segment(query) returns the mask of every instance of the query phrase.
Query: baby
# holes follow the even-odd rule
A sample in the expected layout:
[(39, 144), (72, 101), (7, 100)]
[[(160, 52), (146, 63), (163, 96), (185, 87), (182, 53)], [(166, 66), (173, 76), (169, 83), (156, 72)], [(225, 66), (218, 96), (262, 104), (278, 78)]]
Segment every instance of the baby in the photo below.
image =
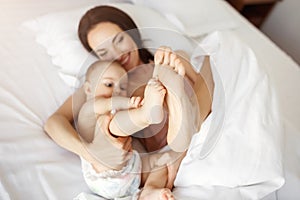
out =
[[(116, 136), (120, 136), (127, 137), (143, 129), (151, 124), (158, 124), (164, 119), (163, 104), (166, 91), (163, 85), (155, 78), (150, 79), (144, 91), (144, 100), (140, 97), (127, 98), (127, 86), (128, 78), (126, 72), (118, 62), (112, 62), (97, 61), (90, 66), (86, 74), (86, 80), (84, 84), (84, 88), (87, 98), (79, 113), (78, 120), (78, 131), (83, 140), (88, 142), (92, 142), (97, 130), (96, 129), (98, 119), (110, 112), (114, 114), (109, 126), (109, 131)], [(88, 185), (92, 191), (108, 199), (130, 196), (134, 199), (174, 199), (170, 189), (166, 187), (168, 176), (168, 171), (165, 163), (166, 157), (170, 158), (171, 154), (157, 154), (151, 155), (145, 162), (143, 159), (143, 164), (152, 169), (157, 168), (154, 172), (150, 172), (147, 178), (142, 191), (138, 191), (141, 181), (141, 171), (142, 163), (139, 154), (133, 150), (132, 156), (126, 165), (119, 171), (113, 170), (97, 173), (92, 165), (82, 158), (82, 165), (84, 177)], [(155, 164), (158, 159), (164, 164)]]

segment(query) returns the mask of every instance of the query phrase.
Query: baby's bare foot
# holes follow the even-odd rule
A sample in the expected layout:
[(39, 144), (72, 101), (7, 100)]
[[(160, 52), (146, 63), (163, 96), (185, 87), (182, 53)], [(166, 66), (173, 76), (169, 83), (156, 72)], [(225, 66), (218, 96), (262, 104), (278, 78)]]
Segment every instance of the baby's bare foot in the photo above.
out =
[(166, 188), (154, 188), (148, 187), (143, 189), (140, 195), (139, 200), (175, 200), (175, 199), (170, 189)]
[(162, 84), (155, 78), (151, 78), (153, 79), (150, 79), (145, 89), (144, 98), (144, 103), (142, 107), (144, 114), (146, 122), (150, 125), (151, 124), (156, 124), (160, 123), (163, 119), (164, 118), (163, 105), (164, 99), (166, 92), (166, 90)]

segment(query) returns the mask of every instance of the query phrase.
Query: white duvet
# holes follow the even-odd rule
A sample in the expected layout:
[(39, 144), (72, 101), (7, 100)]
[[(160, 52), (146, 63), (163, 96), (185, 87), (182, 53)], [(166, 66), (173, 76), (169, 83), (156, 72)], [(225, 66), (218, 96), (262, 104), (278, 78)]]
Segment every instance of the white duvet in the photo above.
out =
[[(213, 75), (215, 82), (215, 87), (212, 112), (201, 128), (200, 132), (194, 135), (189, 150), (180, 167), (175, 183), (174, 193), (178, 199), (221, 199), (259, 199), (276, 190), (282, 186), (284, 182), (282, 168), (282, 153), (283, 131), (278, 111), (277, 98), (269, 84), (268, 77), (258, 65), (254, 53), (230, 32), (223, 31), (213, 33), (206, 37), (200, 45), (199, 50), (194, 53), (192, 60), (195, 65), (205, 53), (210, 55), (213, 68)], [(214, 188), (220, 188), (220, 193), (208, 193)]]

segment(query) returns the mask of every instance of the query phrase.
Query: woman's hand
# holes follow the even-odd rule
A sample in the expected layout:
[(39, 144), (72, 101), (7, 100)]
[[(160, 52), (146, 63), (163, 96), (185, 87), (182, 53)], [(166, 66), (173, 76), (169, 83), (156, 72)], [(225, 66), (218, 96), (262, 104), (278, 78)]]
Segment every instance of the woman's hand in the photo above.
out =
[(132, 150), (131, 141), (131, 137), (114, 137), (109, 131), (109, 124), (111, 120), (112, 116), (108, 115), (103, 115), (98, 118), (97, 124), (95, 129), (95, 133), (96, 133), (92, 142), (86, 144), (87, 150), (92, 157), (88, 160), (98, 172), (110, 169), (120, 170), (126, 165), (128, 160), (131, 158)]
[(192, 84), (193, 86), (196, 81), (198, 75), (189, 61), (190, 59), (186, 52), (180, 50), (176, 51), (172, 51), (171, 47), (162, 46), (157, 49), (157, 50), (154, 56), (154, 64), (157, 65), (161, 65), (169, 67), (173, 70), (180, 75), (187, 77), (191, 84)]
[(173, 52), (171, 48), (164, 46), (162, 46), (158, 48), (154, 56), (154, 64), (173, 66), (176, 59), (179, 59), (175, 53)]

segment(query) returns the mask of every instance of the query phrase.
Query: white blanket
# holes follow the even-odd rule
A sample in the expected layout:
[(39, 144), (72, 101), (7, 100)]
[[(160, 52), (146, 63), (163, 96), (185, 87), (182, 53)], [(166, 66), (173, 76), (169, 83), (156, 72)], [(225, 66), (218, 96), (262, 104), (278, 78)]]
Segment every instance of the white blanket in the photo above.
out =
[[(277, 98), (269, 83), (267, 76), (258, 65), (255, 56), (252, 51), (235, 36), (228, 32), (215, 32), (204, 39), (193, 56), (193, 63), (197, 63), (204, 54), (210, 54), (215, 86), (212, 112), (202, 126), (200, 132), (194, 135), (189, 150), (180, 167), (175, 183), (176, 187), (174, 191), (177, 199), (200, 199), (206, 189), (216, 187), (221, 188), (221, 193), (213, 193), (209, 199), (230, 199), (231, 195), (242, 199), (259, 199), (279, 188), (283, 185), (284, 181), (282, 173), (282, 143), (283, 131), (278, 111)], [(238, 188), (238, 190), (231, 190), (231, 188)]]

